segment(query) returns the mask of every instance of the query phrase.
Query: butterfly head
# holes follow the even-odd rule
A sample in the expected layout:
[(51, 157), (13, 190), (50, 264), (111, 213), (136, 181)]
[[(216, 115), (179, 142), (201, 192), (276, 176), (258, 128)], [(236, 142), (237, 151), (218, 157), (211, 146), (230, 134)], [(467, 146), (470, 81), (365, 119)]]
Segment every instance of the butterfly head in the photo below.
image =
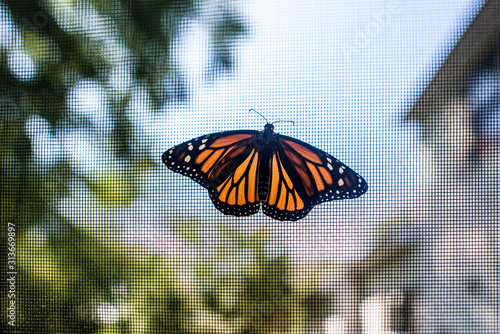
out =
[(259, 137), (261, 142), (266, 145), (274, 141), (275, 140), (274, 125), (270, 123), (266, 123), (266, 124), (264, 127), (264, 129)]
[(274, 125), (270, 123), (267, 123), (264, 127), (264, 132), (273, 132), (274, 128)]

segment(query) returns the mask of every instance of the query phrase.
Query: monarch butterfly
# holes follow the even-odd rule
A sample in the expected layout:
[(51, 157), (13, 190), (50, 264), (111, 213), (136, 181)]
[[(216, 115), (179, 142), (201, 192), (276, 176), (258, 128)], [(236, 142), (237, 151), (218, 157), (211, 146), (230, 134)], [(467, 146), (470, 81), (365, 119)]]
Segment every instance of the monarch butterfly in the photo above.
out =
[(328, 201), (359, 197), (367, 191), (368, 185), (360, 175), (329, 154), (301, 141), (274, 132), (274, 125), (266, 121), (263, 131), (247, 130), (228, 131), (210, 134), (196, 138), (169, 149), (162, 156), (163, 163), (171, 170), (189, 177), (206, 188), (215, 207), (225, 215), (248, 216), (257, 213), (262, 201), (263, 213), (274, 219), (284, 221), (296, 221), (306, 216), (315, 205)]

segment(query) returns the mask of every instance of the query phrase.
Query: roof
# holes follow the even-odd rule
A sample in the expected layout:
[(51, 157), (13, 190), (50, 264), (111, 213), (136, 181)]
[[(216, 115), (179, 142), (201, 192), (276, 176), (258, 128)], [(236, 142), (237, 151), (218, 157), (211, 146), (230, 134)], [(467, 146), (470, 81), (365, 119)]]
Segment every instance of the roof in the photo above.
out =
[(436, 74), (417, 101), (405, 117), (405, 121), (424, 122), (434, 113), (439, 111), (441, 107), (455, 97), (463, 90), (468, 78), (486, 62), (493, 52), (500, 52), (500, 0), (487, 0), (468, 28)]

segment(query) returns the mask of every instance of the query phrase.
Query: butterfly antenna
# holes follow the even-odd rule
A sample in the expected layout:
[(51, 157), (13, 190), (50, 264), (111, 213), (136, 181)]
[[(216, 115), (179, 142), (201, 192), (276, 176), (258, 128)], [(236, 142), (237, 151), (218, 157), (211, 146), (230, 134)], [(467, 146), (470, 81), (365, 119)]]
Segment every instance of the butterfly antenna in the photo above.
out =
[(252, 111), (256, 113), (262, 117), (268, 124), (270, 122), (259, 112), (254, 109), (250, 109), (249, 112), (253, 112)]
[(278, 120), (270, 124), (274, 124), (280, 122), (284, 122), (293, 123), (291, 124), (295, 125), (295, 122), (292, 120)]

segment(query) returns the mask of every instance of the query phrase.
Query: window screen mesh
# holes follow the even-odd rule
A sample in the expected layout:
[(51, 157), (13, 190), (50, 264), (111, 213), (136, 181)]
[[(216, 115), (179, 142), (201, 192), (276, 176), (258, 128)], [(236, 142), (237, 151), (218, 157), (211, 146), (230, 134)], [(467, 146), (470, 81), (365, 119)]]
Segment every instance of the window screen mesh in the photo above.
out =
[[(0, 59), (1, 313), (3, 333), (499, 333), (499, 307), (498, 221), (499, 217), (500, 1), (344, 1), (114, 0), (108, 1), (0, 0)], [(209, 134), (237, 130), (263, 131), (267, 122), (274, 124), (274, 132), (305, 142), (343, 162), (366, 180), (369, 190), (359, 198), (321, 202), (299, 221), (278, 221), (260, 212), (250, 216), (226, 216), (214, 206), (207, 190), (188, 177), (173, 172), (162, 163), (162, 154), (178, 144)], [(310, 169), (306, 174), (293, 173), (290, 182), (306, 200), (303, 179), (319, 180)], [(200, 155), (202, 144), (185, 146), (180, 164)], [(261, 151), (271, 152), (274, 144), (254, 135)], [(272, 180), (263, 177), (260, 183), (270, 196)], [(261, 154), (259, 164), (272, 164), (272, 155)], [(238, 155), (232, 156), (228, 163), (243, 164)], [(296, 162), (289, 160), (283, 168), (290, 170)]]

